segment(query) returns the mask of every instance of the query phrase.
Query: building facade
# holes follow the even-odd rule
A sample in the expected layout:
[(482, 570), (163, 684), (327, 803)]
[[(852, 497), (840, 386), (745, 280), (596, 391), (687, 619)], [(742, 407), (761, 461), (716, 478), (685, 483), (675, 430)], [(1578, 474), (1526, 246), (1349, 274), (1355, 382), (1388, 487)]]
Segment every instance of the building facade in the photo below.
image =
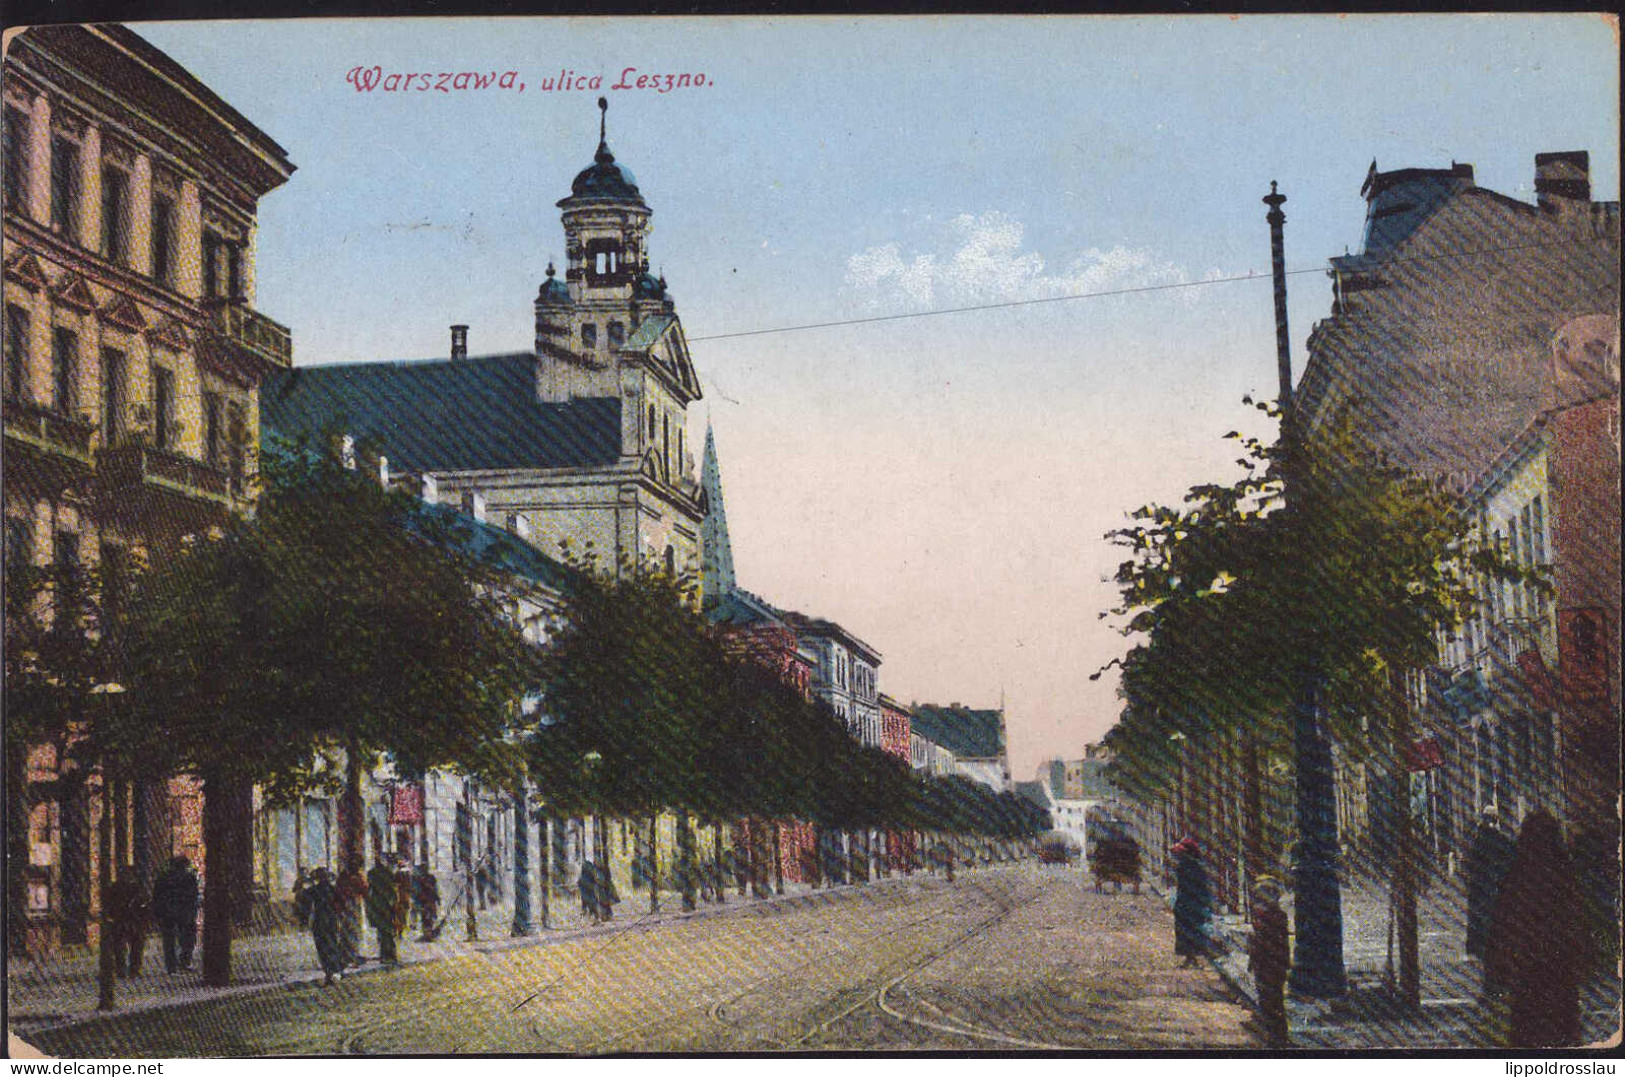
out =
[[(292, 366), (291, 333), (255, 309), (255, 240), (258, 203), (295, 171), (285, 150), (162, 52), (121, 26), (33, 27), (10, 40), (4, 63), (4, 551), (7, 564), (74, 565), (100, 575), (104, 603), (116, 605), (133, 569), (167, 558), (185, 537), (205, 531), (250, 504), (261, 385), (267, 374)], [(194, 783), (147, 781), (103, 796), (100, 776), (71, 769), (62, 743), (36, 745), (27, 763), (27, 851), (7, 850), (26, 881), (30, 933), (43, 940), (85, 941), (96, 901), (90, 881), (101, 871), (89, 836), (110, 803), (116, 824), (113, 874), (131, 870), (144, 885), (167, 856), (182, 852), (201, 862), (200, 791)]]
[(386, 460), (391, 469), (429, 479), (426, 496), (440, 503), (466, 507), (479, 497), (489, 518), (550, 555), (573, 561), (586, 558), (605, 571), (648, 565), (677, 576), (699, 573), (703, 502), (687, 435), (687, 407), (702, 395), (678, 316), (663, 279), (651, 275), (647, 242), (652, 214), (630, 171), (615, 161), (602, 134), (593, 162), (573, 179), (570, 194), (559, 202), (567, 257), (563, 280), (551, 264), (534, 302), (535, 346), (526, 353), (469, 356), (467, 325), (453, 325), (449, 358), (435, 360), (347, 363), (285, 371), (265, 385), (266, 425), (287, 438), (343, 432)]

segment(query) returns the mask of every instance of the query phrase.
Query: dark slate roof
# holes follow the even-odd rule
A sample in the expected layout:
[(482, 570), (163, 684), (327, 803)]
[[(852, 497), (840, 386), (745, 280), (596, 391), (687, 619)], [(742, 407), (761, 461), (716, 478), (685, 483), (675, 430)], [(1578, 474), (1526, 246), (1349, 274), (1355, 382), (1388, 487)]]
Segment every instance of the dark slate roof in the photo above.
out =
[(641, 206), (645, 204), (631, 171), (624, 166), (617, 164), (606, 143), (601, 142), (595, 155), (594, 163), (583, 170), (573, 179), (571, 196), (557, 203), (562, 207), (581, 202), (630, 202)]
[(451, 525), (457, 536), (459, 549), (505, 573), (534, 582), (555, 591), (563, 591), (571, 584), (574, 571), (525, 541), (496, 526), (479, 521), (449, 505), (421, 503), (420, 508), (425, 517)]
[(1404, 169), (1383, 173), (1376, 172), (1374, 163), (1363, 190), (1368, 198), (1368, 209), (1362, 248), (1359, 254), (1335, 257), (1331, 260), (1338, 269), (1357, 271), (1369, 268), (1389, 257), (1436, 211), (1453, 196), (1472, 187), (1472, 169), (1470, 165), (1455, 165), (1450, 170)]
[(910, 707), (912, 730), (953, 752), (958, 759), (1001, 757), (1005, 746), (1004, 715), (999, 709), (979, 710), (957, 706), (945, 707), (927, 704), (915, 704)]
[(616, 398), (589, 398), (556, 405), (537, 401), (533, 354), (518, 353), (465, 359), (347, 364), (280, 369), (267, 376), (261, 386), (262, 436), (318, 435), (329, 432), (351, 434), (363, 445), (387, 457), (393, 471), (517, 470), (606, 466), (616, 462), (620, 453), (620, 401)]
[(760, 624), (781, 625), (785, 623), (773, 607), (749, 592), (737, 588), (722, 595), (714, 606), (707, 611), (707, 616), (712, 623), (739, 626)]

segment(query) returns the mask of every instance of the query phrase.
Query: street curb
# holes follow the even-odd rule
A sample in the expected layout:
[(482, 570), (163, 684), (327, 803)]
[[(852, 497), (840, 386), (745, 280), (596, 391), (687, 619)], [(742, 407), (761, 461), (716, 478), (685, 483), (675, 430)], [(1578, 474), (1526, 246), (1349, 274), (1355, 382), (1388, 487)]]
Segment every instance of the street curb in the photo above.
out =
[[(826, 895), (858, 895), (870, 888), (935, 879), (933, 875), (923, 873), (913, 876), (901, 875), (798, 893), (770, 894), (760, 897), (730, 895), (730, 902), (692, 909), (645, 914), (622, 924), (608, 923), (556, 929), (537, 928), (535, 934), (492, 938), (489, 942), (475, 941), (462, 952), (410, 958), (389, 967), (375, 961), (343, 973), (346, 980), (456, 959), (552, 946), (582, 938), (604, 937), (646, 932), (664, 925), (734, 914), (746, 911), (821, 899)], [(123, 1016), (146, 1014), (285, 989), (294, 990), (322, 982), (324, 975), (320, 970), (300, 970), (270, 981), (259, 981), (205, 989), (208, 993), (190, 997), (167, 997), (129, 1004), (110, 1011), (93, 1010), (68, 1016), (52, 1015), (36, 1019), (8, 1017), (8, 1030), (27, 1041), (28, 1036), (82, 1027)]]

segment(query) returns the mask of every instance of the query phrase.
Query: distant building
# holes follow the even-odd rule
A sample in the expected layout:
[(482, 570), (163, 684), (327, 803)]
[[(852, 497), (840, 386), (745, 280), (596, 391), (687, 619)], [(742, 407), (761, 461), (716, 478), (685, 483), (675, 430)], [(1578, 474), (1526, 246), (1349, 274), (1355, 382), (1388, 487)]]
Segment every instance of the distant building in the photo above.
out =
[(783, 615), (805, 646), (809, 646), (817, 661), (812, 682), (813, 695), (828, 702), (862, 744), (878, 748), (882, 743), (881, 712), (878, 685), (878, 673), (881, 657), (878, 651), (836, 623), (792, 612)]
[(1005, 718), (1002, 709), (976, 710), (956, 703), (945, 706), (915, 703), (911, 705), (912, 728), (927, 740), (953, 753), (957, 773), (982, 783), (997, 791), (1008, 790), (1011, 780), (1006, 743)]
[(882, 732), (881, 749), (911, 764), (911, 729), (912, 719), (908, 709), (882, 692), (879, 697), (882, 722)]

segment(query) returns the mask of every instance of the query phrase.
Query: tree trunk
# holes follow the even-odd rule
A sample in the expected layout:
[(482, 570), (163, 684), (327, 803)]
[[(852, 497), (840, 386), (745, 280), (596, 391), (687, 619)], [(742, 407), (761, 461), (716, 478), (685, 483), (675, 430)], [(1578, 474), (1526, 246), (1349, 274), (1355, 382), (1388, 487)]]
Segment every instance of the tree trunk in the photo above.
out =
[(28, 953), (28, 902), (27, 873), (30, 862), (30, 831), (31, 799), (28, 787), (28, 746), (19, 738), (7, 737), (5, 745), (6, 785), (6, 855), (8, 951), (12, 957), (23, 957)]
[(651, 814), (649, 821), (649, 849), (646, 867), (650, 891), (649, 913), (659, 912), (659, 872), (658, 849), (658, 814)]
[[(361, 783), (362, 760), (359, 739), (351, 736), (346, 749), (345, 783), (338, 805), (338, 849), (339, 872), (346, 872), (358, 861), (364, 862), (364, 822)], [(470, 840), (469, 851), (472, 856), (473, 844)]]
[(229, 889), (231, 844), (235, 829), (232, 824), (233, 804), (225, 781), (218, 776), (205, 777), (203, 793), (204, 864), (202, 962), (203, 982), (209, 986), (228, 986), (231, 976), (232, 904)]
[(1421, 1005), (1420, 988), (1415, 837), (1410, 802), (1408, 756), (1412, 735), (1410, 710), (1403, 683), (1403, 674), (1390, 664), (1389, 675), (1391, 727), (1390, 764), (1394, 777), (1392, 836), (1394, 843), (1393, 876), (1392, 883), (1398, 945), (1398, 993), (1402, 1006), (1418, 1011)]
[(65, 945), (84, 945), (88, 942), (90, 845), (88, 799), (88, 790), (83, 769), (75, 767), (63, 770), (59, 778), (60, 816), (60, 880), (61, 942)]
[(115, 855), (113, 825), (115, 792), (120, 784), (111, 780), (104, 764), (100, 786), (101, 798), (99, 827), (98, 886), (99, 897), (98, 966), (98, 1011), (108, 1011), (116, 1008), (116, 993), (117, 960), (110, 904), (113, 861)]
[(681, 884), (682, 904), (685, 911), (692, 911), (697, 908), (696, 875), (698, 867), (695, 847), (696, 843), (692, 820), (685, 809), (679, 817), (678, 846), (679, 879)]
[(1244, 888), (1250, 887), (1267, 871), (1263, 829), (1262, 769), (1257, 736), (1251, 729), (1241, 731), (1242, 743), (1243, 797), (1243, 860), (1245, 868)]
[[(467, 840), (464, 852), (464, 896), (466, 941), (478, 941), (478, 929), (476, 913), (476, 884), (475, 871), (476, 825), (474, 817), (474, 801), (472, 789), (472, 778), (464, 778), (464, 798), (465, 816), (468, 821)], [(359, 822), (360, 812), (359, 784), (357, 780), (355, 802), (355, 817)], [(359, 843), (361, 835), (358, 825), (354, 835), (355, 840)], [(358, 766), (354, 773), (359, 774)]]
[(726, 903), (725, 893), (727, 881), (723, 871), (725, 861), (724, 854), (723, 823), (719, 820), (714, 826), (714, 858), (716, 873), (715, 900), (720, 904)]
[(552, 877), (552, 834), (553, 824), (552, 817), (550, 812), (542, 817), (539, 835), (539, 852), (541, 859), (539, 874), (539, 884), (541, 915), (541, 927), (545, 930), (550, 929)]
[(535, 930), (531, 920), (530, 837), (529, 813), (524, 784), (513, 794), (514, 826), (514, 899), (511, 932), (512, 936), (525, 936), (533, 934)]
[(781, 826), (777, 823), (773, 823), (771, 831), (773, 846), (773, 859), (775, 878), (775, 894), (783, 896), (785, 883), (782, 846), (783, 842), (783, 832)]

